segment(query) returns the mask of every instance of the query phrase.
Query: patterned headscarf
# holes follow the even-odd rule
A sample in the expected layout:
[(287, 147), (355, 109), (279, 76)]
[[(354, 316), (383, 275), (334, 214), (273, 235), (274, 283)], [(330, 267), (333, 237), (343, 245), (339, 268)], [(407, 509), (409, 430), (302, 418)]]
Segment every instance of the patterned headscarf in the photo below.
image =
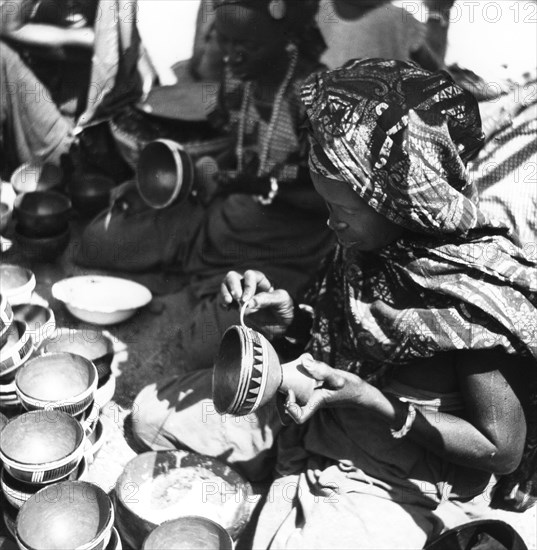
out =
[(341, 68), (312, 77), (303, 89), (303, 96), (312, 128), (311, 170), (321, 174), (345, 180), (370, 206), (393, 222), (420, 233), (464, 235), (484, 221), (474, 201), (474, 188), (467, 180), (465, 163), (483, 144), (479, 111), (475, 98), (454, 83), (447, 73), (430, 73), (410, 63), (370, 59), (350, 62)]
[[(501, 225), (488, 219), (473, 200), (475, 186), (467, 179), (464, 161), (478, 149), (482, 140), (476, 102), (444, 73), (431, 74), (410, 64), (396, 61), (370, 60), (351, 62), (342, 68), (312, 76), (302, 90), (311, 128), (310, 168), (314, 171), (346, 182), (360, 197), (381, 214), (410, 230), (395, 242), (378, 251), (365, 253), (352, 248), (337, 248), (308, 299), (315, 311), (310, 352), (333, 367), (357, 373), (372, 383), (382, 386), (393, 367), (452, 351), (496, 349), (533, 358), (537, 364), (537, 264), (526, 257)], [(525, 454), (537, 462), (537, 444)], [(537, 424), (529, 436), (537, 443)]]

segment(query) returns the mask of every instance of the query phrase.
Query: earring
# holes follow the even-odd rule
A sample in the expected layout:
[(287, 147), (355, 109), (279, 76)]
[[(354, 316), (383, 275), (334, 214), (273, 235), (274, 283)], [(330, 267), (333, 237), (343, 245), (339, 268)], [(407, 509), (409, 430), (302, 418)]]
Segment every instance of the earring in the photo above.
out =
[(229, 65), (230, 60), (230, 56), (228, 55), (224, 55), (222, 59), (223, 59), (223, 63), (227, 65), (228, 63)]

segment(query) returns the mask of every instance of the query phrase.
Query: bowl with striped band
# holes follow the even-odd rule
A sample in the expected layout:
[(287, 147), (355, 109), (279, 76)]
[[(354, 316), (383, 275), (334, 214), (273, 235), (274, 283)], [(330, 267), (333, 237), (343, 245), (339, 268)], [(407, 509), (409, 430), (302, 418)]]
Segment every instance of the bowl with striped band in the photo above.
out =
[(28, 329), (26, 323), (19, 321), (14, 321), (11, 326), (12, 332), (5, 345), (0, 350), (0, 384), (3, 381), (8, 381), (12, 378), (14, 373), (29, 359), (34, 350), (34, 338), (32, 333)]
[(10, 420), (3, 429), (0, 444), (0, 459), (8, 473), (17, 480), (28, 483), (49, 483), (57, 481), (68, 475), (77, 468), (84, 454), (85, 444), (85, 438), (84, 431), (80, 423), (70, 415), (62, 411), (55, 410), (27, 412)]
[[(29, 483), (18, 480), (11, 475), (6, 469), (2, 469), (0, 476), (0, 486), (5, 498), (13, 507), (19, 509), (33, 495), (40, 490), (48, 485), (43, 483)], [(88, 463), (84, 456), (80, 462), (77, 468), (65, 477), (57, 481), (70, 480), (78, 480), (85, 476), (88, 469)]]
[(260, 333), (242, 324), (233, 325), (226, 330), (221, 341), (218, 354), (213, 367), (212, 395), (215, 408), (221, 414), (227, 413), (237, 416), (249, 415), (274, 398), (278, 392), (286, 394), (289, 389), (293, 390), (300, 405), (305, 405), (312, 396), (316, 382), (302, 367), (300, 358), (282, 365), (273, 345)]
[(88, 550), (105, 550), (111, 538), (115, 515), (112, 501), (105, 491), (95, 484), (84, 481), (64, 481), (42, 489), (30, 498), (20, 509), (16, 523), (16, 540), (21, 550), (39, 550), (45, 548), (51, 550), (69, 549)]
[(65, 352), (40, 355), (30, 360), (18, 370), (15, 380), (17, 394), (24, 407), (28, 410), (47, 409), (55, 409), (64, 411), (74, 416), (80, 414), (92, 405), (98, 380), (96, 368), (91, 361), (79, 355)]

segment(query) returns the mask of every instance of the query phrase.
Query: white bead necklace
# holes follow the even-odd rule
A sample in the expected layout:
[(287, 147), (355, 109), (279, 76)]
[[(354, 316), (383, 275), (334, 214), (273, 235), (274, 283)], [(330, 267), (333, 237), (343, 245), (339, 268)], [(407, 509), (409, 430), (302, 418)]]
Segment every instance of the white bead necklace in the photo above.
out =
[[(289, 49), (290, 60), (287, 72), (279, 88), (275, 97), (274, 104), (268, 129), (262, 142), (260, 161), (257, 173), (258, 178), (266, 172), (269, 149), (280, 113), (284, 95), (296, 70), (298, 59), (298, 49), (293, 45)], [(244, 143), (247, 113), (251, 98), (253, 83), (248, 81), (244, 89), (239, 121), (238, 136), (238, 141), (236, 149), (238, 174), (242, 172), (244, 168)]]

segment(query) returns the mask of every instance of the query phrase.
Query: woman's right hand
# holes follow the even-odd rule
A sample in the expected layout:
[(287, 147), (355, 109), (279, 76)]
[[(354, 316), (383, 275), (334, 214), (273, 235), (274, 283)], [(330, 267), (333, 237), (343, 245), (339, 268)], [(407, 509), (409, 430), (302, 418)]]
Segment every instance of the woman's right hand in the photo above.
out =
[(262, 272), (254, 270), (248, 270), (243, 275), (234, 271), (229, 271), (221, 285), (221, 295), (225, 307), (232, 307), (235, 302), (240, 306), (247, 304), (244, 314), (248, 316), (249, 325), (261, 332), (270, 340), (284, 335), (294, 318), (294, 303), (288, 292), (282, 289), (275, 290), (270, 282)]

